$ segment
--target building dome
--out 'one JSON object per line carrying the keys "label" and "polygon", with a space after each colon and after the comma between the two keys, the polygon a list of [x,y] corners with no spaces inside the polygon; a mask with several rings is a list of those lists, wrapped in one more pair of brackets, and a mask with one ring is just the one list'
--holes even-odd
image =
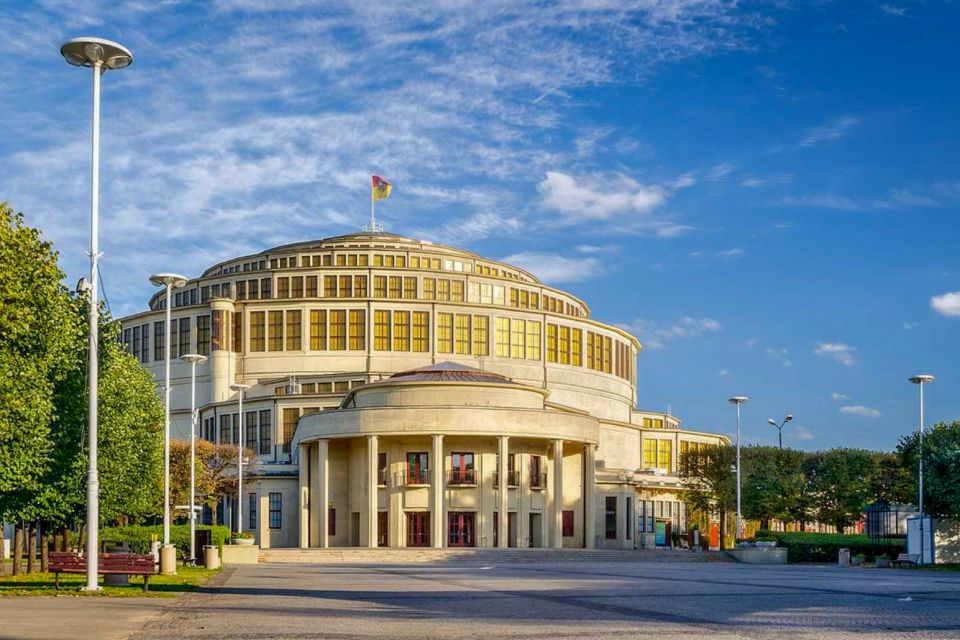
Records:
{"label": "building dome", "polygon": [[491,384],[516,384],[513,380],[503,375],[490,371],[486,371],[473,367],[448,361],[392,374],[386,382],[392,381],[409,382],[479,382]]}

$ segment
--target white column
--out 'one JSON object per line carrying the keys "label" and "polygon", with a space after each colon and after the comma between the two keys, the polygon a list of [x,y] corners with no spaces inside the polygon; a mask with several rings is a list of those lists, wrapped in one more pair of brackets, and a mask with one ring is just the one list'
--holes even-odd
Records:
{"label": "white column", "polygon": [[509,546],[508,531],[508,472],[509,436],[498,436],[499,467],[498,472],[498,528],[497,533],[498,543],[498,547],[505,548]]}
{"label": "white column", "polygon": [[584,494],[583,498],[584,512],[584,548],[591,549],[595,547],[595,524],[596,520],[595,505],[595,446],[591,444],[585,444],[583,453],[584,465]]}
{"label": "white column", "polygon": [[563,544],[562,529],[563,493],[563,440],[553,440],[553,526],[554,530],[553,543],[553,548],[562,548]]}
{"label": "white column", "polygon": [[317,442],[317,471],[314,485],[317,498],[316,502],[317,516],[313,521],[317,523],[319,548],[327,548],[329,544],[328,528],[329,502],[329,441],[323,438]]}
{"label": "white column", "polygon": [[367,546],[371,548],[377,548],[378,510],[378,485],[377,470],[378,448],[378,437],[370,434],[367,438],[367,488],[368,492],[367,499],[367,531],[368,535]]}
{"label": "white column", "polygon": [[442,548],[444,544],[444,535],[445,529],[443,503],[444,481],[443,435],[432,435],[431,468],[431,546],[435,548]]}
{"label": "white column", "polygon": [[299,483],[299,548],[309,548],[309,543],[310,494],[309,485],[309,443],[300,443],[298,457]]}

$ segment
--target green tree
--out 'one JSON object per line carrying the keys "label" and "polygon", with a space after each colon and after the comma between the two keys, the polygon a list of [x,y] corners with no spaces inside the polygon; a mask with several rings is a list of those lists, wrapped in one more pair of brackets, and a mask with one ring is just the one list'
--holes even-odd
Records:
{"label": "green tree", "polygon": [[808,464],[810,485],[816,500],[814,514],[817,520],[824,523],[833,524],[839,533],[859,519],[865,507],[873,500],[872,487],[874,468],[872,452],[858,449],[836,448],[823,452],[816,452]]}
{"label": "green tree", "polygon": [[917,498],[915,481],[910,471],[909,465],[904,466],[896,452],[875,452],[872,454],[874,468],[872,473],[871,490],[874,499],[899,504],[912,504]]}
{"label": "green tree", "polygon": [[[940,423],[925,431],[923,443],[924,467],[924,511],[937,517],[960,518],[960,421]],[[897,448],[897,455],[902,467],[909,475],[909,490],[910,502],[916,502],[918,494],[919,440],[918,434],[912,433],[902,438]]]}
{"label": "green tree", "polygon": [[705,513],[719,512],[720,522],[720,547],[724,548],[724,534],[726,530],[727,514],[736,508],[736,476],[733,470],[736,462],[736,453],[732,445],[709,447],[705,450],[691,451],[681,456],[679,463],[679,473],[684,486],[684,501],[698,511]]}
{"label": "green tree", "polygon": [[762,529],[768,529],[770,519],[791,520],[793,506],[802,496],[806,479],[803,470],[804,454],[800,451],[764,446],[751,446],[743,449],[741,454],[743,466],[742,491],[742,507],[745,518],[760,520]]}
{"label": "green tree", "polygon": [[[216,506],[222,496],[236,496],[237,486],[236,466],[237,456],[237,445],[217,444],[198,438],[195,447],[195,496],[197,505],[209,507],[213,513],[213,524],[217,525]],[[171,445],[171,497],[175,504],[188,504],[190,485],[190,442],[174,441]],[[255,461],[255,454],[251,449],[245,449],[245,460]],[[256,462],[245,464],[245,473],[253,473],[256,469]]]}

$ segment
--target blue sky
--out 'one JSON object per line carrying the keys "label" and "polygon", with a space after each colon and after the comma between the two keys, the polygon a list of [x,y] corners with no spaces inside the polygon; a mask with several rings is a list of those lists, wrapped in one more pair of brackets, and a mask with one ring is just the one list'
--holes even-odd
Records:
{"label": "blue sky", "polygon": [[84,273],[88,227],[89,75],[62,62],[58,46],[78,34],[122,40],[136,55],[132,68],[107,74],[103,81],[102,264],[106,293],[117,316],[144,308],[150,272],[173,270],[193,276],[215,261],[284,243],[354,231],[367,220],[369,174],[392,178],[396,190],[378,211],[388,230],[460,246],[524,266],[587,300],[595,318],[629,328],[646,345],[638,361],[642,407],[674,410],[688,426],[730,433],[734,422],[728,395],[748,394],[743,430],[747,441],[773,444],[776,434],[765,419],[795,413],[785,443],[809,449],[842,445],[887,449],[916,424],[916,390],[905,378],[921,371],[938,376],[928,391],[928,417],[936,420],[960,417],[960,266],[957,255],[960,178],[956,33],[960,4],[916,1],[726,2],[718,0],[569,0],[558,2],[285,3],[244,0],[209,2],[1,2],[0,29],[8,56],[0,69],[0,147],[3,159],[0,194],[57,244],[72,283]]}

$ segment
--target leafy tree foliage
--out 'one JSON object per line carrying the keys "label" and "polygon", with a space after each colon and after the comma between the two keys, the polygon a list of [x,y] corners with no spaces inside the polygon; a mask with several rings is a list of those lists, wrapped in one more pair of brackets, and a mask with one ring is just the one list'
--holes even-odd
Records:
{"label": "leafy tree foliage", "polygon": [[[736,459],[735,449],[730,446],[717,446],[698,451],[690,451],[680,457],[679,470],[685,488],[684,499],[693,508],[704,513],[718,512],[720,517],[720,530],[725,533],[727,513],[736,509],[736,474],[731,470],[735,467]],[[721,548],[725,545],[721,534],[720,539]]]}
{"label": "leafy tree foliage", "polygon": [[761,528],[767,528],[771,519],[790,520],[792,511],[797,510],[797,504],[803,497],[806,480],[802,467],[805,455],[800,451],[763,446],[751,446],[742,449],[741,455],[743,464],[742,491],[742,502],[744,517],[761,521]]}
{"label": "leafy tree foliage", "polygon": [[[924,508],[927,513],[940,517],[953,518],[960,518],[960,420],[947,423],[940,423],[925,431],[923,443],[924,469]],[[912,502],[916,502],[918,494],[919,438],[918,433],[912,433],[901,439],[897,449],[897,456],[902,468],[908,470],[909,478],[907,482]]]}
{"label": "leafy tree foliage", "polygon": [[818,521],[831,524],[840,532],[860,519],[863,509],[874,497],[871,491],[871,482],[875,467],[872,453],[866,450],[838,448],[813,454],[808,465],[809,481],[815,497],[814,515]]}
{"label": "leafy tree foliage", "polygon": [[[199,438],[195,445],[195,497],[197,505],[209,507],[213,510],[215,525],[217,502],[221,496],[236,496],[237,488],[236,464],[238,448],[234,445],[216,444]],[[171,445],[171,499],[177,504],[189,504],[190,479],[190,442],[174,441]],[[246,449],[244,459],[252,459],[254,455],[252,450]],[[245,473],[254,471],[254,467],[245,465]]]}

